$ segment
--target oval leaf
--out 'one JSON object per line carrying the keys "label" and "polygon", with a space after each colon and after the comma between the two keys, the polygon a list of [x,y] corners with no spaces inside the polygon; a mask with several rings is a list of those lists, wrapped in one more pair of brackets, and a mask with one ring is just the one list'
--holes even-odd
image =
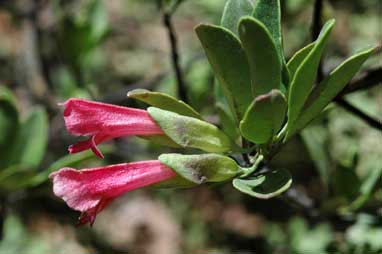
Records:
{"label": "oval leaf", "polygon": [[184,116],[168,111],[153,107],[147,108],[147,110],[156,123],[160,126],[164,133],[176,143],[183,147],[189,147],[201,149],[208,152],[226,152],[231,150],[231,143],[228,137],[214,125],[195,118]]}
{"label": "oval leaf", "polygon": [[199,113],[195,111],[192,107],[182,101],[164,93],[157,92],[153,92],[145,89],[136,89],[131,91],[126,95],[130,98],[133,98],[144,102],[152,106],[159,108],[177,113],[183,115],[197,118],[202,119]]}
{"label": "oval leaf", "polygon": [[[8,149],[17,132],[19,121],[18,111],[16,106],[15,99],[12,94],[11,91],[4,87],[1,87],[0,90],[0,148],[4,148]],[[0,152],[3,154],[3,151]]]}
{"label": "oval leaf", "polygon": [[229,30],[219,26],[207,25],[202,24],[196,27],[195,31],[204,49],[208,59],[221,86],[224,94],[235,117],[240,120],[253,99],[251,92],[251,80],[247,58],[240,42],[234,34]]}
{"label": "oval leaf", "polygon": [[266,27],[259,21],[250,17],[245,17],[240,20],[239,29],[240,38],[249,61],[251,73],[253,94],[256,96],[270,92],[273,89],[280,89],[281,83],[281,63],[277,52],[276,47],[270,34]]}
{"label": "oval leaf", "polygon": [[329,20],[324,26],[313,48],[297,70],[292,81],[289,92],[288,106],[288,125],[293,123],[297,118],[300,113],[305,102],[311,91],[316,78],[318,68],[325,45],[328,39],[330,33],[334,25],[334,20]]}
{"label": "oval leaf", "polygon": [[283,49],[283,43],[281,27],[281,9],[280,0],[257,0],[256,3],[253,14],[253,17],[263,23],[268,30],[272,36],[274,42],[282,65],[282,75],[284,84],[288,86],[289,80],[289,75],[287,67],[286,69],[286,64]]}
{"label": "oval leaf", "polygon": [[240,124],[240,130],[243,136],[249,140],[257,144],[263,144],[269,142],[272,138],[280,129],[284,121],[286,115],[287,105],[286,100],[284,96],[280,91],[276,90],[272,90],[270,93],[257,97],[254,101],[249,108]]}
{"label": "oval leaf", "polygon": [[276,46],[277,50],[280,55],[280,59],[283,58],[282,40],[281,25],[281,17],[280,0],[257,0],[256,3],[253,14],[253,17],[262,22],[270,33]]}
{"label": "oval leaf", "polygon": [[250,0],[228,0],[225,6],[222,17],[221,24],[224,27],[236,34],[238,33],[238,25],[240,18],[244,16],[249,15],[253,12],[253,6]]}
{"label": "oval leaf", "polygon": [[198,184],[209,182],[221,182],[232,178],[236,176],[240,170],[240,168],[236,163],[236,162],[228,157],[216,154],[187,155],[177,154],[163,154],[159,156],[159,161],[164,164],[171,168],[175,171],[182,177],[193,183]]}
{"label": "oval leaf", "polygon": [[359,53],[351,57],[345,61],[334,70],[330,74],[327,78],[320,83],[312,92],[308,98],[303,111],[295,123],[289,127],[287,133],[286,137],[287,139],[293,135],[297,131],[304,127],[312,120],[320,114],[324,109],[342,90],[346,85],[358,71],[362,65],[368,58],[371,55],[375,48],[370,48]]}
{"label": "oval leaf", "polygon": [[274,171],[254,177],[247,179],[240,179],[238,178],[233,180],[233,186],[240,191],[254,197],[261,199],[269,199],[279,195],[286,191],[290,187],[292,183],[292,179],[290,173],[285,170],[274,170]]}

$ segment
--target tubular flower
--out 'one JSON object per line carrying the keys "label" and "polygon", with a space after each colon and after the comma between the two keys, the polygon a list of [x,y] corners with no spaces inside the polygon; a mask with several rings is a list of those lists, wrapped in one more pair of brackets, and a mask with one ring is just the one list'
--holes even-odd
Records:
{"label": "tubular flower", "polygon": [[144,110],[137,109],[90,101],[82,99],[70,99],[64,103],[64,117],[66,128],[72,135],[79,136],[88,136],[89,139],[77,142],[77,143],[69,147],[69,153],[75,153],[83,151],[90,148],[97,156],[103,158],[102,153],[98,150],[97,145],[102,142],[110,139],[123,136],[138,135],[144,136],[151,135],[162,135],[163,133],[160,127],[156,124],[148,113]]}
{"label": "tubular flower", "polygon": [[176,176],[176,173],[170,168],[156,160],[131,163],[126,163],[102,167],[85,169],[81,170],[76,170],[72,168],[63,168],[58,171],[51,174],[50,177],[53,182],[53,191],[55,195],[63,199],[70,208],[81,212],[79,219],[80,225],[89,223],[91,226],[94,222],[97,214],[101,212],[107,205],[117,197],[127,192],[167,180]]}

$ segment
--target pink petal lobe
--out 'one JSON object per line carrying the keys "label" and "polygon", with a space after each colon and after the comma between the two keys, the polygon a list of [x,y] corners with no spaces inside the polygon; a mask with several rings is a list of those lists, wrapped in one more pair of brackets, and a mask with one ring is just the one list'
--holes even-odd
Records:
{"label": "pink petal lobe", "polygon": [[68,168],[64,168],[51,174],[50,177],[53,181],[53,191],[55,195],[61,198],[66,202],[68,206],[75,210],[82,212],[79,220],[79,224],[93,223],[97,214],[103,210],[113,199],[126,192],[151,185],[174,177],[176,174],[173,170],[156,160],[151,161],[146,161],[131,163],[126,163],[102,167],[79,170]]}

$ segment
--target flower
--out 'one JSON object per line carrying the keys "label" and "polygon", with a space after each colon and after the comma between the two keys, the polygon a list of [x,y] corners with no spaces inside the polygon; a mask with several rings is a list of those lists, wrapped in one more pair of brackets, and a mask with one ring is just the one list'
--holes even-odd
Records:
{"label": "flower", "polygon": [[69,147],[69,153],[75,153],[83,151],[90,148],[98,157],[103,158],[102,153],[98,150],[97,145],[102,142],[110,139],[123,136],[136,135],[146,136],[147,135],[162,135],[163,133],[160,127],[156,124],[147,111],[143,110],[90,101],[82,99],[70,99],[62,104],[65,106],[64,115],[65,124],[67,129],[72,135],[79,136],[89,136],[89,139],[77,142],[77,143]]}
{"label": "flower", "polygon": [[79,221],[80,225],[89,223],[91,226],[94,222],[97,214],[101,212],[108,204],[123,193],[164,181],[175,177],[176,173],[170,168],[156,160],[127,163],[113,165],[102,167],[77,170],[70,168],[63,168],[49,175],[53,182],[53,191],[55,195],[63,199],[70,208],[82,212]]}

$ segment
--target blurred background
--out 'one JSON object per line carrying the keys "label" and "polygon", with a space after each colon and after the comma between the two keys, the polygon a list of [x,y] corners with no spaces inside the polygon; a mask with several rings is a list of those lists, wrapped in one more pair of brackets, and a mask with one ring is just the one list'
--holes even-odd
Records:
{"label": "blurred background", "polygon": [[[145,254],[252,254],[256,253],[319,254],[382,254],[382,131],[377,125],[373,127],[355,114],[336,105],[289,143],[272,161],[272,165],[291,170],[294,180],[293,187],[283,196],[267,201],[258,200],[234,190],[230,183],[183,190],[140,190],[124,195],[99,215],[93,227],[75,227],[78,215],[52,194],[52,186],[47,177],[49,173],[65,166],[80,168],[116,163],[153,159],[172,149],[156,146],[138,138],[120,139],[100,147],[105,154],[105,160],[99,160],[90,151],[68,156],[66,147],[77,140],[66,132],[63,121],[62,110],[57,104],[71,97],[87,98],[114,104],[145,108],[144,104],[127,99],[126,94],[130,89],[141,88],[165,92],[178,97],[177,81],[173,69],[172,46],[169,35],[170,28],[165,23],[167,1],[115,0],[0,0],[0,254],[122,254],[126,253]],[[179,64],[186,86],[186,100],[212,122],[220,124],[213,91],[214,77],[193,29],[200,22],[219,24],[225,0],[183,0],[169,19],[176,37]],[[382,0],[332,0],[323,2],[322,19],[336,18],[337,23],[329,44],[323,66],[325,74],[329,72],[342,61],[356,51],[382,42]],[[289,57],[297,50],[311,41],[311,27],[314,7],[318,0],[282,0],[285,56]],[[343,97],[353,106],[374,119],[382,120],[381,53],[369,59],[355,80],[370,81]]]}

